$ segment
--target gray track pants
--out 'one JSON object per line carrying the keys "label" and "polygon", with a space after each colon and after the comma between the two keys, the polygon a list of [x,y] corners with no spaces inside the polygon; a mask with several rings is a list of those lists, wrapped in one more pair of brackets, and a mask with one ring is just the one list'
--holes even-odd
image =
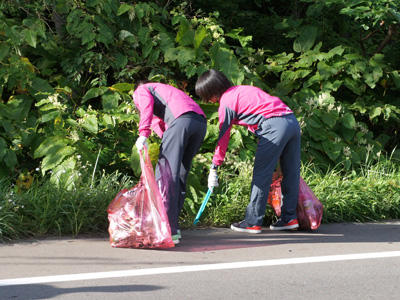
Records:
{"label": "gray track pants", "polygon": [[[172,180],[169,187],[169,195],[167,195],[165,205],[171,229],[171,235],[177,234],[179,214],[183,207],[186,190],[186,180],[191,167],[192,160],[198,151],[204,139],[206,133],[207,125],[206,119],[202,116],[195,113],[187,113],[174,120],[163,135],[160,151],[159,159],[164,158],[167,160],[171,168]],[[156,169],[156,180],[160,179],[160,172],[157,164]]]}
{"label": "gray track pants", "polygon": [[258,146],[256,152],[251,189],[250,203],[247,205],[245,220],[252,225],[261,225],[264,218],[269,191],[273,173],[280,159],[280,162],[283,175],[282,186],[283,202],[281,219],[286,222],[296,217],[296,210],[298,201],[300,170],[300,128],[297,120],[293,114],[284,116],[266,119],[260,124],[256,134],[259,139]]}

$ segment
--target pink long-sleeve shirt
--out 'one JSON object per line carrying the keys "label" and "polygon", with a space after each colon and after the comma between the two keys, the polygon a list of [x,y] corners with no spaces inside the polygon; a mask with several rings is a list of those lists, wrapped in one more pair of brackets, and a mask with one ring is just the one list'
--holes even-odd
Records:
{"label": "pink long-sleeve shirt", "polygon": [[240,86],[233,86],[223,93],[220,99],[220,105],[218,110],[220,131],[216,149],[213,158],[213,164],[220,166],[225,158],[226,151],[228,147],[230,137],[230,133],[232,125],[237,125],[246,126],[248,130],[254,133],[257,129],[259,124],[264,120],[268,118],[292,114],[292,110],[282,101],[278,97],[272,96],[257,87],[244,85]]}
{"label": "pink long-sleeve shirt", "polygon": [[134,102],[140,113],[139,131],[140,135],[147,137],[149,136],[152,129],[161,138],[171,123],[177,118],[183,114],[189,112],[194,112],[205,117],[204,113],[198,104],[184,92],[170,85],[159,83],[147,83],[139,86],[135,91],[133,95]]}

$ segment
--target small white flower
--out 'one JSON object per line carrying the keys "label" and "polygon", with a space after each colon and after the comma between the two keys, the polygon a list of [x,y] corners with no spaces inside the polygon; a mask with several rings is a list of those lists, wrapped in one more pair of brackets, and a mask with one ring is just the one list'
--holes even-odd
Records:
{"label": "small white flower", "polygon": [[350,157],[351,155],[351,151],[350,147],[346,146],[343,150],[343,152],[346,157]]}
{"label": "small white flower", "polygon": [[359,144],[367,144],[367,139],[363,138],[362,137],[359,141]]}
{"label": "small white flower", "polygon": [[78,160],[81,159],[81,155],[77,155],[77,158]]}
{"label": "small white flower", "polygon": [[40,171],[40,168],[38,167],[34,170],[36,171]]}

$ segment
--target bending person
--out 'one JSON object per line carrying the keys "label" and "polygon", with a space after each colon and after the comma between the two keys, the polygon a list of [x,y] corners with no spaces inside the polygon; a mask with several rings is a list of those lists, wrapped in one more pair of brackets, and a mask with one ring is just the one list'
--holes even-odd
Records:
{"label": "bending person", "polygon": [[[171,169],[172,177],[172,181],[169,186],[165,205],[171,229],[172,238],[175,244],[179,243],[181,236],[178,223],[179,215],[183,207],[185,197],[187,177],[194,157],[203,142],[206,131],[207,124],[205,115],[199,105],[184,92],[172,86],[160,83],[150,83],[139,84],[133,95],[133,100],[140,113],[139,136],[136,142],[137,149],[140,151],[143,147],[152,130],[162,139],[160,148],[159,161],[163,158],[167,160]],[[158,163],[156,169],[156,180],[160,179],[160,173]]]}
{"label": "bending person", "polygon": [[219,116],[220,132],[208,180],[209,188],[218,186],[217,169],[223,162],[230,138],[231,125],[238,125],[245,126],[258,137],[258,145],[256,150],[251,189],[250,201],[247,207],[244,221],[230,225],[232,230],[251,233],[261,233],[261,227],[265,213],[269,190],[274,170],[279,160],[283,174],[282,187],[282,192],[284,196],[281,218],[269,227],[273,230],[280,230],[293,229],[299,227],[296,212],[298,200],[300,171],[300,127],[291,109],[277,97],[271,96],[257,87],[243,85],[233,86],[223,73],[213,69],[202,74],[198,79],[196,85],[196,93],[205,101],[219,103]]}

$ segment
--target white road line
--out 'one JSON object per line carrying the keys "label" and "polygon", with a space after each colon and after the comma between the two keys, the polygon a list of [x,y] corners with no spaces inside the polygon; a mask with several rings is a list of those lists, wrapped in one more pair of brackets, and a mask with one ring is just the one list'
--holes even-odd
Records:
{"label": "white road line", "polygon": [[20,278],[0,280],[0,286],[24,285],[31,284],[48,283],[98,279],[126,277],[154,275],[189,272],[209,271],[218,270],[249,268],[271,266],[327,262],[370,259],[400,257],[400,251],[390,251],[388,252],[362,253],[356,254],[337,255],[294,258],[279,259],[252,261],[210,264],[169,267],[158,268],[138,269],[115,271],[74,274]]}

